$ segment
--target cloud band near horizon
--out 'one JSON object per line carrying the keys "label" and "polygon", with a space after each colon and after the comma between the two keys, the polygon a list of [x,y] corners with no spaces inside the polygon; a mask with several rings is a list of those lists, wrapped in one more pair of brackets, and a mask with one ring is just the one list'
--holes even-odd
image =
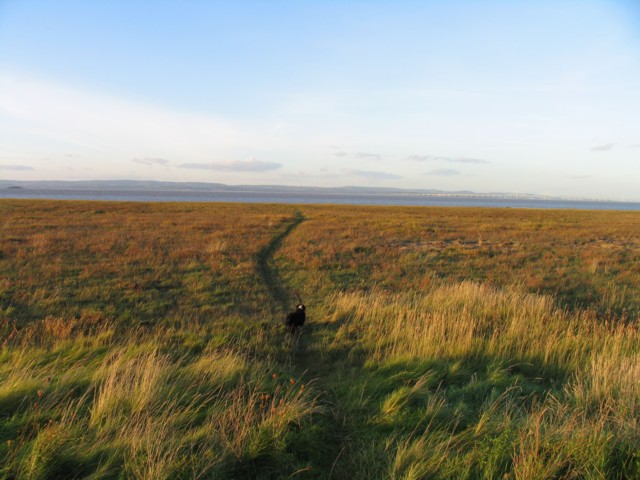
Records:
{"label": "cloud band near horizon", "polygon": [[8,164],[10,165],[4,164],[0,164],[0,170],[24,171],[30,171],[34,170],[34,168],[30,166],[26,165]]}
{"label": "cloud band near horizon", "polygon": [[413,155],[406,157],[407,160],[423,162],[428,161],[441,161],[451,163],[481,164],[489,164],[490,161],[483,159],[468,157],[459,156],[455,157],[449,157],[430,155]]}
{"label": "cloud band near horizon", "polygon": [[250,159],[252,160],[240,161],[232,161],[203,163],[184,163],[176,166],[179,168],[188,169],[195,169],[217,171],[252,172],[261,172],[277,170],[282,167],[282,163],[272,162],[267,162]]}

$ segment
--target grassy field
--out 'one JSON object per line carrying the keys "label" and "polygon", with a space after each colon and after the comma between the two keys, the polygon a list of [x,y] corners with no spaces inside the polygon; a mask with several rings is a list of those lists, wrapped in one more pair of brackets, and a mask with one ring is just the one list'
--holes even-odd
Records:
{"label": "grassy field", "polygon": [[[224,478],[410,479],[439,478],[498,479],[640,479],[640,212],[602,212],[539,210],[214,204],[164,204],[2,200],[0,210],[0,479],[133,478],[151,479]],[[300,335],[286,335],[281,320],[300,299],[307,305],[308,322]]]}

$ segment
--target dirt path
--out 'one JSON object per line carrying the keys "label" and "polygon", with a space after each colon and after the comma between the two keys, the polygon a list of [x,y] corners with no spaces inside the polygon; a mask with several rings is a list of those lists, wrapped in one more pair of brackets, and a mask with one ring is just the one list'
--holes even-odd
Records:
{"label": "dirt path", "polygon": [[[320,305],[307,305],[307,322],[302,331],[292,336],[286,332],[281,323],[275,326],[272,341],[281,342],[283,356],[280,360],[306,382],[311,381],[318,396],[318,400],[324,408],[324,413],[316,420],[314,444],[317,446],[308,460],[318,469],[316,474],[312,474],[307,478],[326,478],[315,476],[318,474],[331,472],[330,478],[340,478],[340,463],[348,449],[350,431],[348,418],[341,408],[341,402],[338,394],[330,384],[329,378],[339,366],[336,362],[336,358],[346,358],[348,354],[329,347],[333,343],[340,325],[325,318],[319,313]],[[293,288],[284,282],[274,262],[274,256],[286,238],[306,219],[301,212],[297,211],[292,221],[258,253],[257,269],[275,304],[274,314],[282,316],[300,301]]]}
{"label": "dirt path", "polygon": [[279,249],[284,239],[301,223],[306,219],[300,211],[296,211],[292,221],[288,224],[284,230],[271,239],[267,245],[258,252],[257,263],[257,270],[263,282],[268,289],[271,297],[284,313],[292,307],[292,295],[285,286],[283,281],[278,272],[276,267],[272,265],[275,252]]}

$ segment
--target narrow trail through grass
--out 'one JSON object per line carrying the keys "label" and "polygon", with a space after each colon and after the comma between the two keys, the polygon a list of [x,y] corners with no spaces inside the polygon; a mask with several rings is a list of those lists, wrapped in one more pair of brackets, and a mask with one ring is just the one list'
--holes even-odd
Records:
{"label": "narrow trail through grass", "polygon": [[[336,358],[347,359],[349,355],[332,347],[340,325],[326,318],[321,304],[307,305],[307,322],[303,330],[292,336],[285,332],[280,323],[274,326],[276,334],[271,338],[277,342],[283,339],[282,360],[305,382],[311,381],[323,407],[322,419],[318,419],[313,429],[301,437],[306,439],[307,445],[300,445],[300,457],[312,452],[312,456],[308,458],[309,464],[317,468],[317,472],[306,471],[307,478],[313,478],[319,474],[322,479],[327,472],[331,472],[330,478],[341,478],[339,463],[347,448],[350,435],[348,413],[342,409],[339,394],[332,385],[331,375],[345,366],[336,362]],[[275,255],[289,235],[306,219],[301,212],[297,211],[292,221],[259,252],[256,267],[272,299],[279,308],[274,308],[275,315],[288,311],[298,302],[304,302],[295,288],[285,282],[279,272],[274,260]]]}
{"label": "narrow trail through grass", "polygon": [[296,211],[292,221],[288,224],[284,230],[271,239],[267,245],[259,251],[257,258],[257,269],[259,274],[267,288],[272,299],[285,311],[289,308],[291,295],[287,290],[276,268],[271,266],[270,264],[276,251],[280,248],[283,240],[301,223],[306,219],[300,211]]}

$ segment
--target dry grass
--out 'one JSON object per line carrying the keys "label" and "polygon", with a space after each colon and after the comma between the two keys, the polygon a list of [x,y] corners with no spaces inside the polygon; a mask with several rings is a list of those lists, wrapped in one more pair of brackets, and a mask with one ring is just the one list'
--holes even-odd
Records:
{"label": "dry grass", "polygon": [[[640,242],[640,216],[635,212],[604,212],[320,206],[66,202],[3,200],[0,204],[0,478],[64,478],[71,475],[94,478],[482,478],[527,479],[556,478],[640,478],[640,348]],[[299,292],[308,307],[309,324],[301,336],[287,339],[280,326],[286,296]]]}
{"label": "dry grass", "polygon": [[[20,352],[13,351],[15,366],[3,364],[3,375],[6,381],[0,391],[0,403],[6,413],[14,412],[10,424],[19,423],[16,433],[8,441],[3,464],[3,476],[17,475],[21,478],[50,478],[70,468],[122,471],[127,477],[148,479],[173,478],[177,475],[186,475],[190,478],[206,478],[231,475],[264,456],[271,457],[272,468],[278,468],[291,425],[303,426],[319,411],[313,385],[273,378],[269,364],[227,350],[209,351],[197,356],[176,358],[159,352],[167,347],[160,333],[151,332],[143,342],[113,344],[97,366],[90,365],[85,357],[67,363],[67,376],[91,375],[81,387],[64,395],[55,393],[64,383],[64,378],[55,378],[50,386],[43,388],[43,377],[50,371],[37,360],[18,359]],[[15,406],[6,405],[13,398]]]}
{"label": "dry grass", "polygon": [[187,317],[198,319],[232,315],[239,312],[262,312],[261,306],[266,304],[267,292],[255,270],[254,258],[271,237],[275,229],[293,215],[293,207],[256,205],[240,209],[235,205],[143,204],[84,202],[49,202],[3,201],[0,207],[1,272],[0,297],[9,317],[19,322],[28,322],[48,316],[77,317],[89,314],[127,322],[154,322]]}
{"label": "dry grass", "polygon": [[469,280],[504,287],[521,285],[532,293],[549,293],[566,306],[596,309],[601,314],[636,316],[640,311],[640,297],[637,287],[640,282],[640,270],[630,267],[640,263],[640,216],[635,212],[609,212],[461,208],[335,207],[304,207],[306,219],[279,253],[295,274],[292,278],[307,286],[307,295],[334,289],[366,289],[376,286],[389,291],[423,290],[433,285],[456,283]]}
{"label": "dry grass", "polygon": [[380,361],[396,356],[409,356],[433,358],[447,358],[459,356],[489,356],[517,363],[529,363],[533,361],[556,370],[566,370],[592,364],[592,359],[603,358],[618,366],[640,339],[637,328],[639,318],[626,323],[603,322],[590,311],[569,311],[556,305],[551,297],[527,293],[518,287],[499,289],[473,283],[466,282],[437,288],[424,293],[389,294],[376,290],[366,293],[354,292],[337,294],[328,302],[336,305],[334,317],[337,321],[345,321],[337,336],[359,336],[371,349],[373,360]]}
{"label": "dry grass", "polygon": [[[410,437],[398,442],[391,457],[392,478],[423,478],[445,474],[452,464],[441,459],[454,456],[465,457],[468,468],[487,462],[480,444],[505,435],[511,446],[498,467],[511,478],[526,479],[549,478],[610,478],[616,467],[634,477],[640,472],[629,456],[613,469],[612,464],[636,450],[640,442],[640,390],[637,383],[640,361],[640,318],[628,323],[601,322],[592,312],[570,311],[557,307],[550,297],[526,293],[520,287],[501,290],[471,283],[438,287],[426,293],[387,294],[382,291],[338,293],[330,301],[336,306],[332,321],[340,325],[335,340],[336,344],[355,339],[365,352],[365,364],[370,367],[424,364],[411,380],[402,382],[378,404],[384,421],[408,426],[407,416],[417,423],[418,439]],[[460,386],[471,391],[485,390],[487,401],[501,391],[503,396],[475,413],[466,409],[457,413],[454,405],[460,398]],[[420,417],[434,419],[447,404],[449,421],[434,436],[432,422],[421,426]],[[445,372],[437,369],[444,361],[448,366]],[[425,443],[431,446],[423,453]]]}

